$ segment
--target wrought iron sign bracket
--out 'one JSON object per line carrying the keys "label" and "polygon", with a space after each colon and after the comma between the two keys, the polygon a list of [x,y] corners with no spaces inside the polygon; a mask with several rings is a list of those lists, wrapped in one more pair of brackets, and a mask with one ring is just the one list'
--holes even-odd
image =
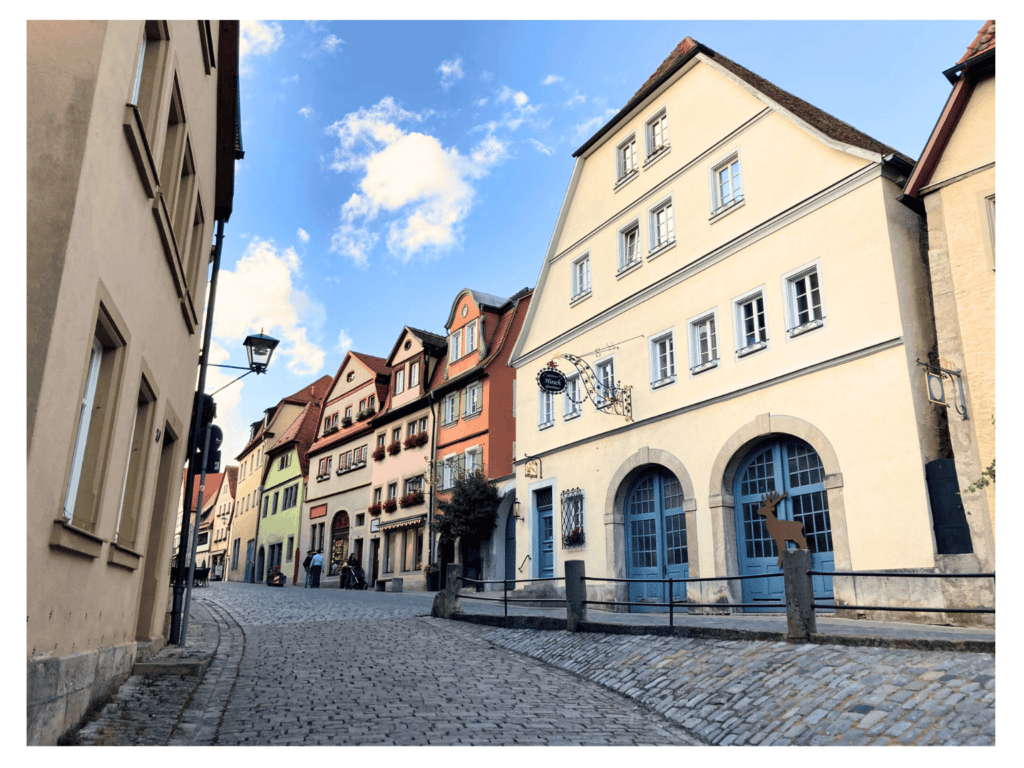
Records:
{"label": "wrought iron sign bracket", "polygon": [[945,397],[943,380],[947,378],[952,381],[955,377],[958,386],[953,390],[953,406],[956,412],[965,420],[969,419],[967,411],[962,379],[962,370],[954,370],[929,363],[923,363],[918,357],[916,361],[919,366],[925,368],[926,382],[928,397],[931,402],[949,407]]}
{"label": "wrought iron sign bracket", "polygon": [[[579,356],[563,353],[559,356],[571,362],[578,372],[587,398],[591,400],[598,410],[606,413],[613,412],[618,415],[624,416],[627,422],[632,422],[631,385],[622,386],[621,382],[608,384],[600,381],[591,366]],[[569,396],[570,401],[576,404],[581,404],[583,400],[576,400]]]}

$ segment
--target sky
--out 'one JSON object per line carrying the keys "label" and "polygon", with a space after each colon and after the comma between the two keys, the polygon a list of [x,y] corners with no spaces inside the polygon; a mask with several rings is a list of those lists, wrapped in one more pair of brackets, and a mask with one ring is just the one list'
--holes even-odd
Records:
{"label": "sky", "polygon": [[[218,423],[223,430],[222,465],[232,463],[247,441],[248,425],[283,398],[325,375],[333,377],[349,349],[387,359],[404,325],[441,334],[456,293],[466,287],[503,297],[535,285],[573,171],[573,152],[618,112],[686,35],[916,160],[952,89],[941,73],[960,58],[984,21],[737,22],[697,21],[242,21],[240,85],[244,159],[237,162],[233,213],[226,227],[214,318],[210,363],[246,365],[242,340],[259,330],[282,340],[265,375],[250,375],[217,393]],[[231,381],[238,372],[211,367],[205,391],[212,392]]]}

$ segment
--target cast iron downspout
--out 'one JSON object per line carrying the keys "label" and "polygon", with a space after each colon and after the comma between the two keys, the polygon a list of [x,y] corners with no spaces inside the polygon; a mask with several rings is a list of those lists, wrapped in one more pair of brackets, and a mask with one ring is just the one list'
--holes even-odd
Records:
{"label": "cast iron downspout", "polygon": [[[184,511],[173,583],[170,636],[170,644],[183,645],[185,639],[181,636],[182,600],[186,586],[185,569],[185,557],[188,546],[191,517],[191,503],[194,480],[193,463],[199,436],[202,414],[202,403],[205,387],[217,285],[222,247],[225,218],[218,218],[215,245],[213,251],[213,263],[200,364],[199,377],[193,409],[193,418],[190,430],[187,456],[188,470],[186,476],[183,503]],[[201,513],[201,508],[197,513],[197,526]]]}
{"label": "cast iron downspout", "polygon": [[[434,535],[432,527],[434,502],[436,488],[436,484],[429,484],[430,490],[428,501],[428,528],[427,532],[428,544],[428,564],[434,563]],[[433,448],[433,452],[436,458],[437,442],[439,438],[439,426],[436,421],[434,410],[434,393],[432,389],[428,394],[428,401],[430,405],[431,415],[432,431],[435,435]],[[436,472],[436,460],[431,463],[432,470]]]}

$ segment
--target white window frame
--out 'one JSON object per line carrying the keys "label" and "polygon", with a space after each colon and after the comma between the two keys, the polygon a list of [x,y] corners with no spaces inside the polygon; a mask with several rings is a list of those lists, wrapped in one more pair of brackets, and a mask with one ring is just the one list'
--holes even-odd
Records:
{"label": "white window frame", "polygon": [[[820,259],[805,265],[782,276],[782,284],[786,307],[786,319],[787,341],[824,326],[826,315],[825,316]],[[818,295],[817,317],[809,317],[805,320],[801,321],[797,292],[802,281],[810,279],[811,275],[815,276],[817,284],[816,290]],[[807,314],[813,314],[812,310]]]}
{"label": "white window frame", "polygon": [[69,522],[73,520],[75,503],[78,491],[91,418],[104,349],[100,339],[94,335],[87,372],[86,385],[80,409],[78,428],[75,441],[71,471],[63,511],[64,518]]}
{"label": "white window frame", "polygon": [[[650,373],[651,389],[657,389],[675,383],[677,375],[675,333],[674,327],[651,336],[649,341]],[[662,372],[660,345],[667,343],[668,360],[666,370]]]}
{"label": "white window frame", "polygon": [[[763,285],[758,288],[748,292],[736,298],[732,301],[736,356],[742,357],[767,348],[769,343],[767,312],[765,305],[765,291]],[[761,303],[761,313],[763,317],[763,325],[759,330],[764,338],[748,343],[745,326],[744,307],[759,299]]]}
{"label": "white window frame", "polygon": [[[643,262],[642,256],[641,229],[639,219],[634,219],[618,230],[618,268],[617,275],[620,276],[640,266]],[[634,230],[636,234],[636,241],[633,259],[627,260],[627,238]]]}
{"label": "white window frame", "polygon": [[[720,331],[717,316],[717,307],[709,311],[703,312],[687,321],[689,344],[690,374],[694,375],[718,366],[720,357],[719,339]],[[700,328],[711,322],[711,346],[709,359],[705,360],[702,353]]]}
{"label": "white window frame", "polygon": [[441,476],[439,480],[439,488],[443,490],[452,488],[455,483],[455,464],[452,460],[456,458],[456,454],[449,454],[444,457],[441,463]]}
{"label": "white window frame", "polygon": [[464,456],[464,472],[467,477],[478,469],[482,469],[482,452],[479,446],[473,446],[465,451]]}
{"label": "white window frame", "polygon": [[462,330],[461,328],[449,335],[449,362],[454,362],[462,357],[461,345],[462,339]]}
{"label": "white window frame", "polygon": [[458,392],[453,392],[446,396],[443,402],[443,424],[448,425],[457,422],[459,414],[458,401]]}
{"label": "white window frame", "polygon": [[465,325],[466,343],[465,355],[476,351],[478,346],[477,341],[477,320]]}
{"label": "white window frame", "polygon": [[554,416],[554,394],[543,390],[538,390],[539,397],[538,404],[538,429],[543,430],[554,426],[555,421]]}
{"label": "white window frame", "polygon": [[[715,219],[742,206],[745,200],[742,163],[738,148],[711,166],[709,172],[711,218]],[[735,195],[734,184],[734,177],[730,172],[730,200],[724,202],[719,181],[719,172],[727,168],[731,168],[735,163],[738,167],[737,175],[740,181],[740,190],[738,196]]]}
{"label": "white window frame", "polygon": [[415,361],[410,364],[409,388],[416,387],[419,383],[420,361]]}
{"label": "white window frame", "polygon": [[[611,386],[615,387],[615,366],[614,355],[596,361],[593,366],[595,374],[595,405],[599,406],[604,404],[606,399],[605,395],[607,386],[606,379],[610,378]],[[606,369],[610,371],[610,377],[605,376]]]}
{"label": "white window frame", "polygon": [[[648,259],[653,259],[676,244],[674,213],[674,196],[670,195],[651,206],[648,212],[649,230],[649,246]],[[668,213],[666,225],[666,235],[664,240],[659,240],[659,230],[658,215],[667,209]]]}
{"label": "white window frame", "polygon": [[[563,421],[568,421],[579,417],[582,413],[582,399],[580,396],[580,389],[581,385],[579,373],[570,376],[566,376],[566,388],[563,394]],[[575,401],[570,397],[570,393],[575,396]]]}
{"label": "white window frame", "polygon": [[[571,277],[572,291],[571,299],[574,301],[587,297],[591,295],[591,264],[590,253],[588,252],[573,261]],[[581,275],[580,267],[583,267],[583,275]]]}
{"label": "white window frame", "polygon": [[[482,383],[479,382],[466,388],[463,400],[463,408],[462,417],[467,418],[477,415],[482,412]],[[476,409],[470,410],[475,400]]]}
{"label": "white window frame", "polygon": [[[667,109],[663,107],[645,122],[645,135],[646,157],[645,165],[653,162],[668,153],[670,146],[668,135]],[[659,123],[661,127],[661,139],[659,144],[655,145],[655,132]]]}
{"label": "white window frame", "polygon": [[401,394],[405,389],[405,371],[403,367],[395,372],[395,394]]}
{"label": "white window frame", "polygon": [[637,156],[637,146],[636,133],[634,132],[617,145],[615,153],[615,183],[617,189],[639,176],[639,164]]}

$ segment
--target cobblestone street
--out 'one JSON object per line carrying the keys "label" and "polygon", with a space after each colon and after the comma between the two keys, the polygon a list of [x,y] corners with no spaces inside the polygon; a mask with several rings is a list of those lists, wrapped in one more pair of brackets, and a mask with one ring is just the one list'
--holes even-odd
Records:
{"label": "cobblestone street", "polygon": [[133,676],[77,736],[80,744],[282,745],[745,744],[995,744],[994,654],[747,641],[507,629],[429,618],[432,595],[268,588],[254,585],[219,583],[195,592],[187,648],[166,648],[164,655],[213,656],[204,676]]}

